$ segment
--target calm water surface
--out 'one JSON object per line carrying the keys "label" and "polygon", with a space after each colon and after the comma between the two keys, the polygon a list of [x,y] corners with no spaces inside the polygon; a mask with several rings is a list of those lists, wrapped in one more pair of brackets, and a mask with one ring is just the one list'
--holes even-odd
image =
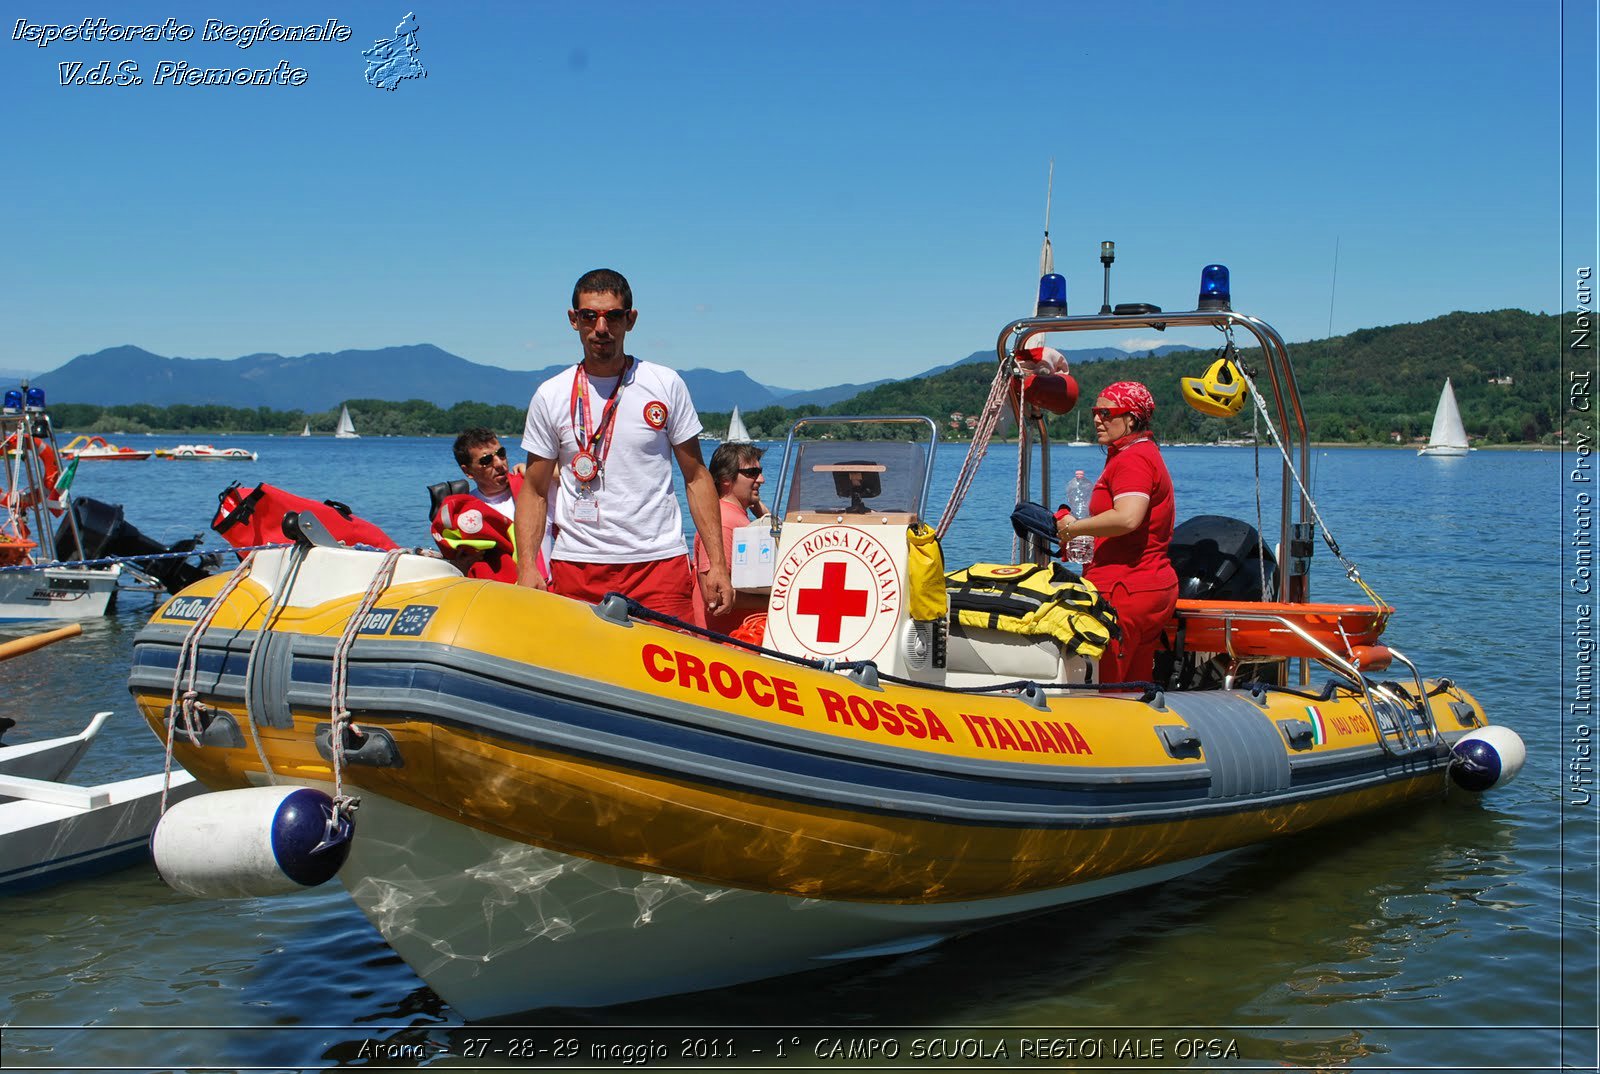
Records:
{"label": "calm water surface", "polygon": [[[988,931],[918,954],[719,991],[596,1011],[540,1012],[529,1020],[558,1025],[937,1027],[1061,1027],[1054,1036],[1222,1038],[1236,1042],[1238,1061],[1160,1055],[1142,1065],[1202,1068],[1520,1069],[1594,1066],[1594,1037],[1536,1029],[1595,1022],[1595,809],[1565,802],[1560,714],[1561,460],[1553,453],[1480,452],[1461,460],[1423,460],[1403,451],[1331,450],[1316,452],[1312,483],[1328,527],[1376,590],[1400,608],[1385,637],[1432,675],[1453,675],[1529,742],[1529,764],[1518,783],[1477,803],[1460,794],[1407,813],[1372,818],[1237,855],[1217,868],[1157,889]],[[364,1040],[461,1046],[463,1021],[387,949],[337,884],[296,897],[230,902],[189,901],[143,869],[6,901],[0,992],[5,1067],[267,1069],[372,1064],[359,1058]],[[446,440],[230,438],[262,453],[256,465],[161,462],[83,465],[75,492],[125,504],[130,522],[168,542],[205,528],[228,481],[266,481],[312,497],[341,499],[406,544],[426,541],[426,483],[456,476]],[[124,685],[132,639],[152,608],[142,597],[86,627],[84,637],[0,666],[12,742],[77,731],[98,708],[117,713],[79,771],[82,783],[158,769],[160,746],[135,716]],[[1250,449],[1168,448],[1182,518],[1202,512],[1256,519]],[[1007,558],[1015,448],[996,446],[946,546],[947,564]],[[1360,599],[1319,543],[1312,592],[1322,600]],[[1056,447],[1051,476],[1059,489],[1077,468],[1098,472],[1099,451]],[[935,503],[943,504],[965,446],[947,445],[936,469]],[[1276,456],[1261,455],[1267,528],[1276,532]],[[1161,1035],[1107,1027],[1172,1027]],[[1507,532],[1512,516],[1532,525]],[[440,1055],[430,1065],[465,1065]]]}

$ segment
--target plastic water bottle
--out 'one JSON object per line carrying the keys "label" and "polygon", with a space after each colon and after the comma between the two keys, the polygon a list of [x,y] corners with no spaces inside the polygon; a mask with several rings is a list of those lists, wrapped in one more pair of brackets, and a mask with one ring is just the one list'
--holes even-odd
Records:
{"label": "plastic water bottle", "polygon": [[[1074,519],[1081,520],[1089,517],[1089,502],[1094,484],[1087,479],[1083,470],[1077,470],[1073,478],[1067,485],[1065,492],[1067,505]],[[1094,543],[1092,536],[1072,536],[1068,543],[1066,559],[1081,564],[1088,564],[1092,559]]]}

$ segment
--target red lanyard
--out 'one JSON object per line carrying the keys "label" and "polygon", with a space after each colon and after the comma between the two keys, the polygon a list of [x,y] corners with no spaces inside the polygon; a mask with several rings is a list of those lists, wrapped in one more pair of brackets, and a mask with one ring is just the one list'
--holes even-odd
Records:
{"label": "red lanyard", "polygon": [[589,382],[587,373],[581,361],[577,366],[572,389],[571,410],[575,436],[580,454],[592,454],[596,445],[602,445],[597,461],[599,470],[603,470],[604,460],[610,449],[612,437],[608,435],[614,420],[621,391],[632,362],[630,355],[605,405],[599,423],[590,435]]}

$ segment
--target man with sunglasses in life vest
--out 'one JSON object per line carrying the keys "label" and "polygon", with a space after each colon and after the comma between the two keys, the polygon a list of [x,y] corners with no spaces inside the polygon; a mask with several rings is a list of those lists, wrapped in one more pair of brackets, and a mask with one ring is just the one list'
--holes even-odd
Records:
{"label": "man with sunglasses in life vest", "polygon": [[[522,482],[522,465],[508,467],[506,450],[492,429],[475,427],[464,430],[454,441],[453,454],[463,474],[473,481],[473,491],[445,494],[438,500],[432,520],[431,534],[445,556],[470,577],[490,578],[515,583],[518,575],[514,538],[515,495]],[[547,576],[548,536],[541,543],[536,565]]]}
{"label": "man with sunglasses in life vest", "polygon": [[[568,320],[582,342],[582,360],[540,385],[529,404],[522,445],[529,452],[525,479],[515,501],[520,584],[594,603],[615,590],[660,613],[694,622],[693,581],[672,479],[673,460],[684,477],[687,502],[699,537],[710,553],[711,566],[700,581],[708,613],[721,614],[732,608],[733,594],[721,534],[716,490],[697,443],[702,427],[687,388],[675,371],[627,355],[623,341],[638,319],[627,280],[610,269],[596,269],[582,276],[574,287]],[[538,571],[532,554],[549,516],[557,529],[548,586]]]}
{"label": "man with sunglasses in life vest", "polygon": [[1092,412],[1097,441],[1107,449],[1107,465],[1092,490],[1088,518],[1076,519],[1064,508],[1057,513],[1057,532],[1064,550],[1072,536],[1094,537],[1094,553],[1084,575],[1116,610],[1123,635],[1121,641],[1109,646],[1099,662],[1101,683],[1148,681],[1153,678],[1155,648],[1161,631],[1175,611],[1179,581],[1167,555],[1175,521],[1175,499],[1171,479],[1149,427],[1156,404],[1146,385],[1126,380],[1108,386],[1095,401]]}

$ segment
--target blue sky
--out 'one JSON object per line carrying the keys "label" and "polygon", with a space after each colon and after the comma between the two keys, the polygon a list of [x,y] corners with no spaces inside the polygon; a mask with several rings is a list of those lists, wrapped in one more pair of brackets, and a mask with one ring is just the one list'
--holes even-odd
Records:
{"label": "blue sky", "polygon": [[[1032,310],[1048,160],[1056,160],[1052,239],[1075,313],[1100,305],[1099,240],[1118,242],[1112,299],[1191,309],[1204,263],[1230,265],[1236,307],[1266,318],[1292,342],[1327,334],[1335,245],[1339,250],[1333,333],[1469,310],[1515,307],[1553,313],[1572,292],[1562,252],[1561,0],[1311,4],[826,2],[776,6],[741,3],[273,3],[271,21],[297,26],[335,18],[354,31],[349,43],[201,42],[204,21],[259,22],[270,5],[6,3],[0,46],[8,161],[0,172],[0,369],[50,369],[77,355],[124,343],[183,358],[286,354],[430,342],[476,362],[533,369],[578,357],[564,313],[575,276],[602,264],[629,275],[641,317],[629,350],[681,368],[742,369],[763,383],[796,388],[911,374],[990,346],[1003,323]],[[123,23],[174,20],[197,28],[189,43],[57,42],[45,48],[12,38],[17,20],[61,24],[101,16]],[[1593,253],[1593,112],[1567,133],[1568,262]],[[413,9],[427,76],[387,93],[365,84],[362,52]],[[153,86],[161,59],[205,67],[304,67],[303,86]],[[136,62],[142,86],[60,86],[58,62]],[[1593,56],[1568,109],[1593,103]],[[1593,2],[1565,0],[1587,22],[1592,50]]]}

